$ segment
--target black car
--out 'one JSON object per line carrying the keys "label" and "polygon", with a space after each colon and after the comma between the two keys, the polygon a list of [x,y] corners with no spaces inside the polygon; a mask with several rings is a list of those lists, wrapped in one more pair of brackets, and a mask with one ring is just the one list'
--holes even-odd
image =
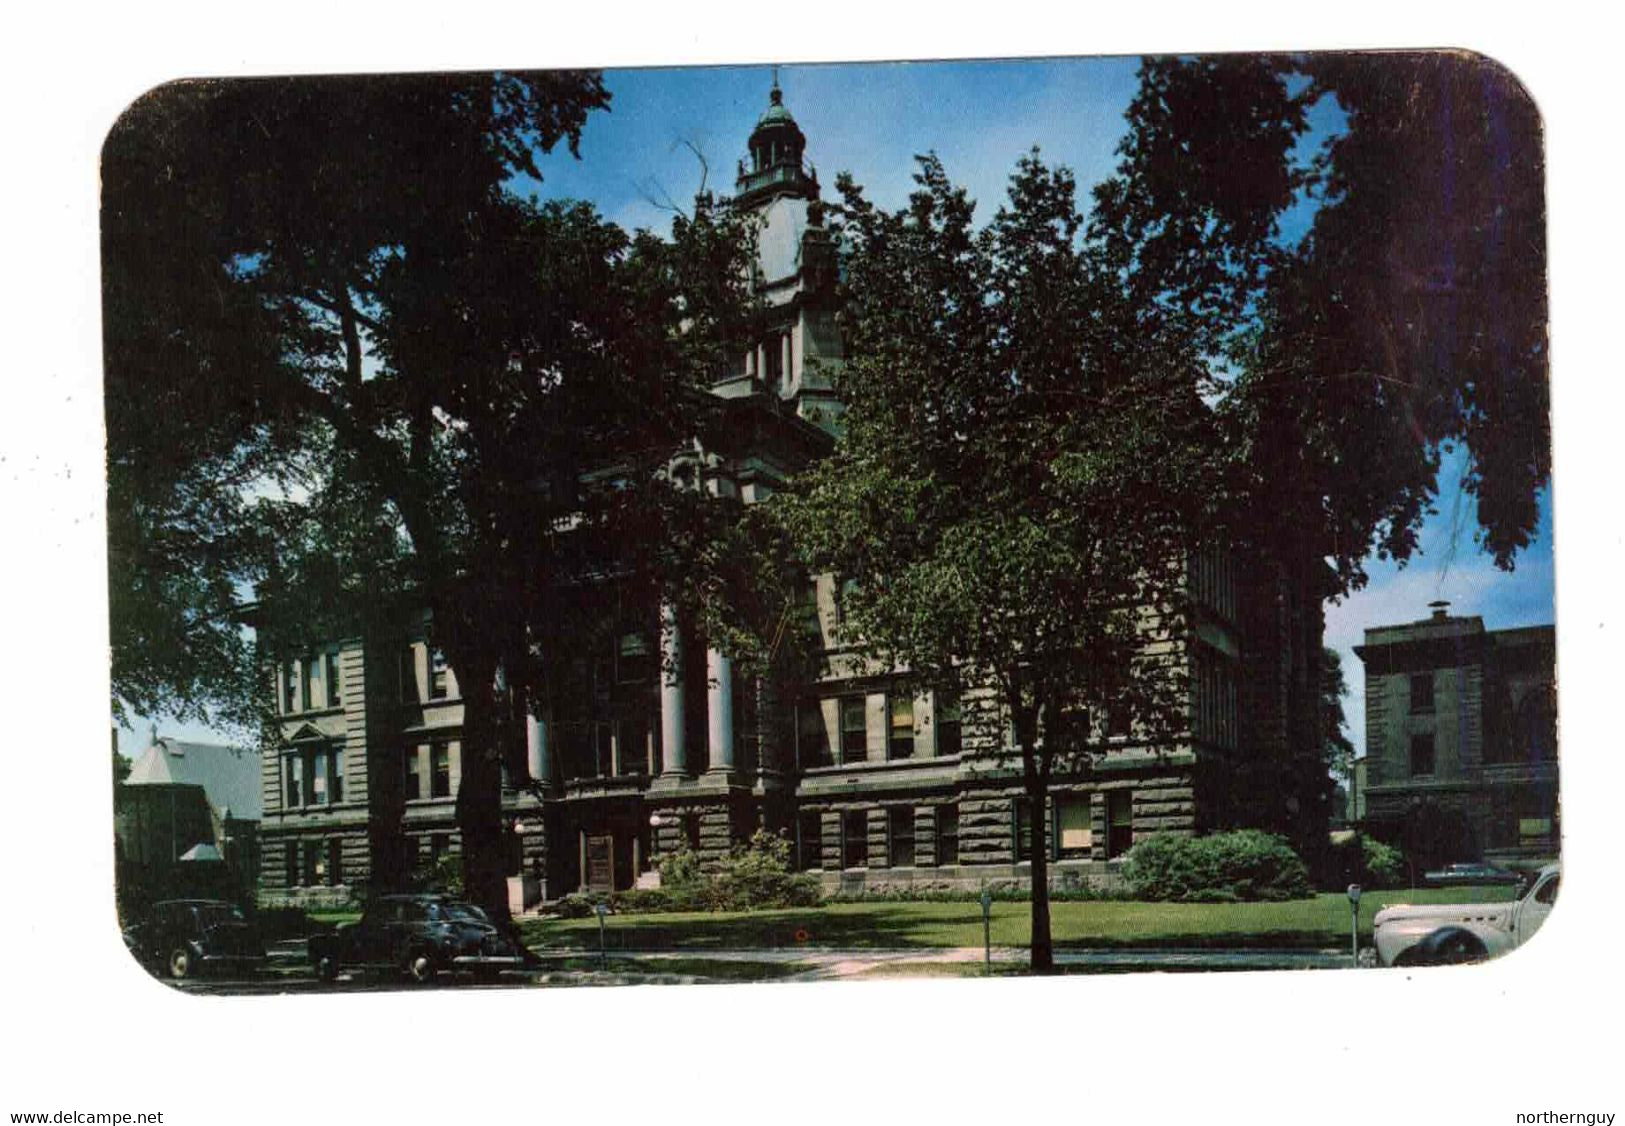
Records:
{"label": "black car", "polygon": [[1424,886],[1454,886],[1484,884],[1496,884],[1519,885],[1525,882],[1525,877],[1519,873],[1482,863],[1453,863],[1439,870],[1423,873]]}
{"label": "black car", "polygon": [[365,966],[403,972],[414,981],[427,982],[443,971],[466,970],[488,977],[523,965],[522,951],[499,931],[480,907],[434,894],[381,896],[368,904],[359,922],[340,927],[336,932],[310,936],[308,943],[310,961],[320,979],[333,980],[343,968]]}
{"label": "black car", "polygon": [[267,952],[260,933],[236,904],[217,900],[170,900],[154,903],[139,921],[124,930],[125,942],[137,959],[174,979],[185,979],[207,971],[253,972],[264,966]]}

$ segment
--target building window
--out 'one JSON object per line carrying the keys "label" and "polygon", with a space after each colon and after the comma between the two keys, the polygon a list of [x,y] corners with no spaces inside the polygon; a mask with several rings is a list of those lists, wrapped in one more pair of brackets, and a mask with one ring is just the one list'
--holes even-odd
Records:
{"label": "building window", "polygon": [[421,799],[423,795],[420,760],[421,747],[416,745],[407,745],[403,751],[404,774],[403,790],[405,800],[410,801]]}
{"label": "building window", "polygon": [[297,711],[299,674],[298,663],[289,661],[283,671],[283,713],[291,713]]}
{"label": "building window", "polygon": [[894,695],[889,698],[888,705],[889,722],[888,759],[906,759],[912,757],[914,752],[914,710],[912,697],[907,695]]}
{"label": "building window", "polygon": [[444,653],[437,648],[430,651],[430,674],[429,695],[431,699],[444,699],[448,694],[448,685],[449,667]]}
{"label": "building window", "polygon": [[867,813],[863,810],[847,810],[842,815],[842,867],[847,868],[867,868]]}
{"label": "building window", "polygon": [[1410,713],[1432,713],[1434,709],[1434,673],[1428,672],[1411,675],[1410,680]]}
{"label": "building window", "polygon": [[1553,836],[1553,823],[1550,817],[1536,816],[1518,817],[1518,844],[1524,848],[1546,845]]}
{"label": "building window", "polygon": [[419,703],[420,697],[416,661],[416,644],[408,643],[401,650],[399,656],[399,679],[400,697],[403,703]]}
{"label": "building window", "polygon": [[936,726],[937,756],[958,756],[962,751],[962,737],[961,699],[956,689],[937,690],[934,703],[934,721]]}
{"label": "building window", "polygon": [[300,880],[299,855],[298,841],[290,840],[286,843],[285,854],[285,883],[288,888],[293,888],[299,885]]}
{"label": "building window", "polygon": [[308,752],[310,756],[310,766],[306,773],[306,805],[325,805],[328,801],[328,771],[329,755],[325,748],[319,748]]}
{"label": "building window", "polygon": [[285,807],[295,808],[303,805],[303,763],[300,754],[296,751],[285,756]]}
{"label": "building window", "polygon": [[304,886],[315,887],[324,883],[326,870],[325,859],[319,841],[311,840],[305,842],[303,850],[304,866]]}
{"label": "building window", "polygon": [[1107,793],[1107,858],[1120,857],[1132,847],[1134,842],[1132,818],[1132,792],[1127,790],[1114,790]]}
{"label": "building window", "polygon": [[915,810],[911,807],[897,807],[888,810],[888,862],[891,867],[915,867]]}
{"label": "building window", "polygon": [[617,677],[620,683],[639,683],[649,679],[651,670],[651,652],[649,643],[642,633],[633,632],[622,635],[619,639]]}
{"label": "building window", "polygon": [[339,745],[332,748],[329,757],[329,797],[331,803],[336,804],[344,801],[344,764],[343,747]]}
{"label": "building window", "polygon": [[431,798],[449,798],[452,793],[452,776],[450,758],[450,745],[446,743],[431,744]]}
{"label": "building window", "polygon": [[1087,858],[1092,852],[1092,815],[1090,797],[1086,795],[1056,796],[1055,807],[1057,853],[1060,858]]}
{"label": "building window", "polygon": [[1126,704],[1115,701],[1108,705],[1106,712],[1106,733],[1109,738],[1127,738],[1132,732],[1132,718],[1130,710]]}
{"label": "building window", "polygon": [[821,635],[821,627],[818,604],[818,587],[815,579],[798,585],[795,595],[795,601],[792,611],[794,621],[811,637],[815,639]]}
{"label": "building window", "polygon": [[799,703],[796,710],[796,747],[798,764],[803,769],[830,765],[829,742],[820,701],[810,700]]}
{"label": "building window", "polygon": [[841,745],[841,760],[843,764],[867,761],[867,734],[866,699],[862,696],[841,697],[839,705]]}
{"label": "building window", "polygon": [[936,861],[938,865],[954,865],[958,863],[958,823],[957,806],[939,804],[936,808]]}
{"label": "building window", "polygon": [[1412,735],[1410,746],[1410,772],[1412,776],[1431,775],[1435,773],[1435,739],[1432,733]]}
{"label": "building window", "polygon": [[[1017,863],[1032,861],[1032,805],[1026,797],[1014,798],[1013,808],[1014,855]],[[1049,849],[1045,848],[1048,856]]]}
{"label": "building window", "polygon": [[304,676],[304,690],[303,701],[306,709],[314,709],[322,706],[323,695],[320,690],[320,684],[319,677],[320,665],[316,657],[312,655],[303,662]]}
{"label": "building window", "polygon": [[338,838],[330,838],[327,843],[328,849],[328,859],[327,870],[328,882],[333,886],[343,885],[343,861],[342,840]]}
{"label": "building window", "polygon": [[327,705],[334,708],[342,706],[342,688],[339,656],[336,651],[330,651],[324,656],[325,668],[325,677],[327,693]]}
{"label": "building window", "polygon": [[431,865],[436,865],[449,854],[450,844],[450,838],[448,834],[440,833],[430,835],[429,850]]}
{"label": "building window", "polygon": [[822,816],[816,812],[803,812],[798,815],[797,828],[798,868],[804,871],[822,869]]}
{"label": "building window", "polygon": [[645,718],[635,716],[621,719],[618,723],[619,774],[624,775],[639,775],[647,772],[647,760],[649,724]]}

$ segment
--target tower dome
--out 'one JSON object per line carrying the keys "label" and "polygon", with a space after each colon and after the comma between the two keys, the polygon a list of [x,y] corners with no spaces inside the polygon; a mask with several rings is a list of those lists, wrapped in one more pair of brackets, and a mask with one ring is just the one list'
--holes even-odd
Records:
{"label": "tower dome", "polygon": [[818,195],[816,178],[803,167],[806,138],[783,101],[783,96],[775,73],[767,109],[759,119],[749,138],[750,163],[748,168],[741,164],[736,187],[739,200],[749,205],[759,204],[776,195],[791,195],[812,199]]}

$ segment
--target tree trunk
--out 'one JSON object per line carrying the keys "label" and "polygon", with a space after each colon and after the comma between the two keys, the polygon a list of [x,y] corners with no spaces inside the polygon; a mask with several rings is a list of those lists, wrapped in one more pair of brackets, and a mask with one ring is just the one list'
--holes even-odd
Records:
{"label": "tree trunk", "polygon": [[502,818],[501,763],[496,703],[493,697],[494,666],[466,659],[453,665],[463,702],[461,773],[456,802],[456,815],[461,839],[464,893],[468,900],[482,908],[501,929],[511,927],[507,889],[508,854]]}
{"label": "tree trunk", "polygon": [[1031,882],[1031,968],[1034,973],[1051,973],[1054,967],[1048,876],[1048,844],[1045,826],[1047,786],[1029,779],[1026,792],[1029,805],[1029,847]]}

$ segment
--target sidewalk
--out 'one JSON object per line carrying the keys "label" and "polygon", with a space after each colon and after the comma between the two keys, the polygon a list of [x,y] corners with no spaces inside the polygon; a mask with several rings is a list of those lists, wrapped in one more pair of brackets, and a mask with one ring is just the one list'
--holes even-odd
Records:
{"label": "sidewalk", "polygon": [[[969,976],[984,962],[984,950],[980,947],[826,950],[826,948],[706,950],[611,950],[610,958],[647,964],[656,973],[662,962],[681,962],[688,966],[706,962],[783,964],[796,967],[797,971],[779,980],[829,980],[869,975],[885,977],[889,968],[906,974],[924,967],[961,967]],[[1352,962],[1346,950],[1217,950],[1213,949],[1121,950],[1057,949],[1055,955],[1056,965],[1086,972],[1179,971],[1226,971],[1348,968]],[[1029,963],[1030,951],[1020,947],[995,947],[990,958],[1001,969],[1015,969]],[[543,962],[590,957],[594,951],[579,949],[534,951]]]}

